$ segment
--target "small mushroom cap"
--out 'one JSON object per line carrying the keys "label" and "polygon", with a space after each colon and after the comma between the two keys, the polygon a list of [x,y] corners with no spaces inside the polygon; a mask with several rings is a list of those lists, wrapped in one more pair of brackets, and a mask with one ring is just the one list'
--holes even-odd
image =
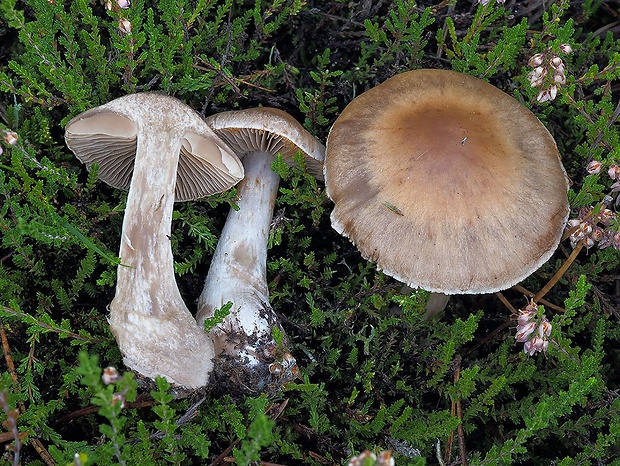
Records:
{"label": "small mushroom cap", "polygon": [[293,158],[300,150],[304,157],[307,171],[317,179],[323,179],[323,163],[325,151],[325,147],[303,127],[300,123],[287,113],[279,109],[266,107],[261,107],[243,110],[224,112],[209,116],[205,121],[235,152],[241,159],[246,153],[260,151],[275,155],[279,153],[289,165],[294,165]]}
{"label": "small mushroom cap", "polygon": [[511,287],[532,273],[550,258],[559,243],[569,211],[567,196],[568,182],[554,139],[534,114],[510,96],[482,80],[460,73],[438,70],[417,70],[403,73],[360,95],[346,107],[333,126],[328,137],[325,165],[326,192],[335,204],[331,217],[333,228],[353,241],[364,257],[374,262],[387,274],[414,287],[447,294],[493,292]]}
{"label": "small mushroom cap", "polygon": [[131,182],[138,139],[142,131],[168,131],[171,137],[181,138],[180,158],[178,163],[175,196],[176,201],[186,201],[200,198],[228,189],[243,178],[243,167],[232,151],[206,124],[193,109],[175,98],[157,93],[139,93],[121,97],[101,106],[79,114],[66,125],[65,139],[68,146],[89,169],[96,162],[99,166],[99,178],[115,188],[128,190]]}

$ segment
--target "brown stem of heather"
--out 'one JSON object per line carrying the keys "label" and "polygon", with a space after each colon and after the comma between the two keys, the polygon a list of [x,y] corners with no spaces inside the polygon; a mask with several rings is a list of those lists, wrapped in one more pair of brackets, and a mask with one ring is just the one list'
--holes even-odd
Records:
{"label": "brown stem of heather", "polygon": [[[539,302],[549,309],[552,309],[558,312],[564,313],[565,309],[552,303],[549,301],[541,298]],[[526,296],[532,298],[537,294],[533,292],[520,285],[516,285],[511,288],[517,291],[522,293]]]}
{"label": "brown stem of heather", "polygon": [[[446,442],[445,449],[443,464],[451,464],[451,455],[452,447],[454,439],[454,431],[451,431],[448,438]],[[456,416],[456,403],[452,401],[451,406],[451,416]]]}
{"label": "brown stem of heather", "polygon": [[[14,363],[12,359],[10,348],[7,336],[5,331],[4,324],[0,324],[0,337],[2,344],[7,369],[17,390],[18,379]],[[49,453],[38,438],[31,438],[30,442],[43,461],[49,466],[56,466],[55,462]],[[26,408],[22,401],[18,401],[18,407],[21,414],[26,413]]]}
{"label": "brown stem of heather", "polygon": [[[451,411],[451,415],[455,415],[459,420],[460,422],[457,428],[457,433],[459,448],[459,452],[461,460],[461,465],[467,466],[464,427],[463,429],[462,421],[463,420],[461,399],[452,402]],[[454,432],[451,432],[447,440],[444,458],[444,463],[449,465],[451,457],[451,449],[454,437]],[[456,384],[460,378],[460,374],[461,356],[457,356],[454,361],[454,383]]]}
{"label": "brown stem of heather", "polygon": [[[456,415],[460,422],[457,428],[458,436],[459,450],[461,459],[461,463],[463,466],[467,466],[467,456],[465,442],[465,437],[464,430],[462,422],[463,420],[461,400],[459,399],[456,403]],[[456,366],[454,378],[455,384],[460,378],[460,366],[461,358],[459,355],[456,359]]]}
{"label": "brown stem of heather", "polygon": [[5,361],[7,366],[7,369],[14,384],[18,383],[17,382],[17,375],[15,369],[14,363],[12,359],[11,353],[7,336],[5,330],[3,323],[0,327],[0,336],[2,343]]}
{"label": "brown stem of heather", "polygon": [[511,311],[511,313],[515,313],[517,311],[516,310],[512,305],[504,296],[501,292],[496,292],[495,294],[501,302],[505,305],[507,309]]}
{"label": "brown stem of heather", "polygon": [[564,263],[551,279],[549,281],[533,298],[534,302],[539,302],[553,287],[562,277],[577,257],[584,245],[584,240],[581,240],[577,245]]}

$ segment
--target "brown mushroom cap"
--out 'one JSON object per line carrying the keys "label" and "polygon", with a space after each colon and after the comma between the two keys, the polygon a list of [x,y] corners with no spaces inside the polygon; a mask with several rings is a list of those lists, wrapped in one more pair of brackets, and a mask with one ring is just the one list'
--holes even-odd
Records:
{"label": "brown mushroom cap", "polygon": [[362,94],[349,104],[335,122],[328,138],[325,166],[326,192],[335,204],[331,217],[333,227],[354,242],[364,257],[374,262],[387,274],[412,286],[446,294],[494,292],[517,284],[547,261],[557,247],[569,212],[567,196],[568,182],[554,139],[534,114],[510,96],[482,80],[460,73],[438,70],[417,70],[403,73]]}
{"label": "brown mushroom cap", "polygon": [[304,156],[307,171],[317,179],[323,179],[323,163],[325,147],[305,129],[300,123],[287,113],[279,109],[266,107],[260,107],[242,110],[223,112],[210,116],[205,120],[214,131],[229,145],[241,159],[246,153],[260,151],[275,155],[280,153],[287,164],[294,165],[293,158],[300,150]]}
{"label": "brown mushroom cap", "polygon": [[[141,119],[132,117],[140,112],[137,108],[143,111],[179,113],[178,117],[179,125],[187,120],[187,113],[193,111],[173,97],[152,93],[141,93],[128,95],[78,115],[67,124],[65,135],[66,143],[75,154],[89,169],[96,162],[99,166],[98,177],[114,188],[128,190],[131,182]],[[228,189],[243,177],[243,168],[237,159],[229,153],[230,149],[201,120],[196,113],[192,127],[188,127],[183,137],[178,165],[175,197],[176,201],[186,201],[200,198]]]}

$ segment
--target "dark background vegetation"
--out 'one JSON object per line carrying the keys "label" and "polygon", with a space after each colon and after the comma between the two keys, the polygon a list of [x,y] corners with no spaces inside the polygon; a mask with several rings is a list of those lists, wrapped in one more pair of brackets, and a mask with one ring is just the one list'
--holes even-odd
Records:
{"label": "dark background vegetation", "polygon": [[[128,10],[108,11],[101,2],[54,0],[0,1],[0,127],[20,135],[17,146],[0,146],[0,298],[5,356],[2,404],[7,414],[2,441],[11,448],[1,461],[11,465],[18,449],[23,464],[187,464],[340,465],[362,450],[392,450],[397,465],[437,464],[620,465],[620,353],[620,251],[585,247],[546,298],[545,313],[554,326],[548,353],[527,356],[514,340],[515,310],[527,305],[526,290],[537,293],[571,255],[571,244],[564,240],[552,259],[517,288],[495,295],[453,297],[444,315],[429,321],[422,320],[427,293],[412,291],[380,273],[329,226],[330,205],[321,186],[298,169],[285,173],[277,206],[268,266],[272,304],[282,319],[302,376],[275,395],[222,393],[215,387],[189,398],[174,400],[163,380],[151,391],[139,387],[129,372],[120,383],[103,387],[100,368],[109,365],[125,370],[106,321],[106,307],[114,295],[115,265],[125,194],[96,181],[63,145],[63,124],[80,112],[130,92],[153,90],[176,96],[203,114],[266,105],[287,110],[324,142],[337,115],[354,97],[402,71],[420,68],[452,69],[485,79],[531,108],[555,136],[572,185],[569,195],[574,218],[581,208],[599,205],[606,193],[615,196],[605,169],[620,161],[620,1],[511,1],[483,6],[467,1],[241,1],[237,0],[134,2]],[[173,240],[178,283],[191,310],[199,293],[234,191],[176,207]],[[540,105],[528,81],[528,59],[537,52],[557,52],[567,42],[574,51],[565,57],[567,79],[555,100]],[[590,160],[600,160],[606,168],[595,176],[584,171]],[[116,30],[120,14],[132,22],[131,35]],[[112,398],[122,392],[128,402],[123,409]]]}

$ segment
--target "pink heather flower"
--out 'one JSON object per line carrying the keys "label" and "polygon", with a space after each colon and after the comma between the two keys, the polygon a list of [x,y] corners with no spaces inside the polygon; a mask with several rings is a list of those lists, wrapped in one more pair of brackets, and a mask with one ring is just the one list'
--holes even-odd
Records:
{"label": "pink heather flower", "polygon": [[114,3],[110,0],[106,0],[105,5],[107,10],[110,11],[118,11],[119,7],[121,9],[127,9],[129,8],[131,4],[130,0],[115,0]]}
{"label": "pink heather flower", "polygon": [[530,301],[527,307],[523,310],[519,310],[518,323],[515,338],[516,342],[524,343],[524,352],[531,356],[536,352],[543,352],[547,350],[548,346],[548,339],[552,330],[552,326],[548,319],[544,316],[538,316],[538,307],[534,301]]}
{"label": "pink heather flower", "polygon": [[608,174],[612,180],[616,180],[620,179],[620,166],[616,165],[617,164],[613,164],[609,167],[608,172]]}
{"label": "pink heather flower", "polygon": [[531,341],[532,347],[533,348],[537,351],[542,351],[544,347],[544,340],[543,338],[538,336],[534,336]]}
{"label": "pink heather flower", "polygon": [[382,452],[378,457],[373,453],[368,450],[366,450],[358,456],[350,459],[348,466],[362,466],[367,464],[367,460],[371,460],[373,465],[378,466],[394,466],[395,463],[390,450]]}
{"label": "pink heather flower", "polygon": [[599,249],[604,249],[612,245],[613,239],[613,233],[611,230],[607,229],[603,231],[603,238],[600,240],[598,245]]}
{"label": "pink heather flower", "polygon": [[548,337],[550,336],[552,328],[552,326],[548,319],[545,317],[541,318],[541,322],[538,327],[538,333],[541,338]]}
{"label": "pink heather flower", "polygon": [[539,77],[532,75],[533,71],[529,76],[529,79],[531,87],[538,87],[542,86],[543,82],[543,77]]}
{"label": "pink heather flower", "polygon": [[122,393],[115,393],[112,398],[112,404],[114,405],[118,403],[120,403],[120,405],[121,409],[125,407],[125,395]]}
{"label": "pink heather flower", "polygon": [[557,95],[558,88],[556,84],[553,84],[547,89],[540,91],[537,97],[537,101],[541,103],[548,101],[551,101],[555,99]]}
{"label": "pink heather flower", "polygon": [[556,98],[558,89],[557,85],[553,84],[554,85],[551,85],[549,89],[550,95],[550,99],[553,100]]}
{"label": "pink heather flower", "polygon": [[550,91],[545,89],[545,90],[540,91],[537,97],[537,101],[540,103],[544,103],[544,102],[552,100],[551,97]]}
{"label": "pink heather flower", "polygon": [[546,346],[544,340],[538,336],[535,336],[530,340],[524,343],[524,352],[528,353],[531,357],[536,351],[540,352],[544,351],[547,346],[548,348],[548,342]]}
{"label": "pink heather flower", "polygon": [[532,313],[527,311],[520,311],[517,321],[518,323],[518,327],[522,327],[529,323],[536,313]]}
{"label": "pink heather flower", "polygon": [[120,378],[120,376],[118,372],[115,368],[110,366],[103,369],[102,382],[106,385],[117,382]]}
{"label": "pink heather flower", "polygon": [[580,226],[578,230],[579,234],[581,236],[580,240],[581,239],[591,234],[593,229],[592,224],[589,222],[583,222]]}
{"label": "pink heather flower", "polygon": [[13,131],[5,131],[3,135],[3,139],[7,144],[12,145],[16,145],[18,141],[19,137],[17,133]]}
{"label": "pink heather flower", "polygon": [[588,165],[586,169],[589,174],[598,174],[602,168],[603,164],[599,161],[597,160],[592,160]]}
{"label": "pink heather flower", "polygon": [[533,70],[534,76],[538,78],[542,78],[546,76],[547,72],[547,70],[545,67],[539,66]]}
{"label": "pink heather flower", "polygon": [[131,29],[132,27],[130,21],[124,18],[120,18],[118,25],[118,28],[121,33],[127,34],[131,34]]}
{"label": "pink heather flower", "polygon": [[612,247],[617,250],[620,250],[620,231],[613,236],[612,243]]}
{"label": "pink heather flower", "polygon": [[376,460],[376,455],[375,455],[371,452],[369,450],[365,450],[367,451],[362,452],[359,456],[351,458],[348,464],[350,466],[354,466],[361,465],[364,463],[366,459],[370,459],[374,461]]}
{"label": "pink heather flower", "polygon": [[544,78],[547,74],[547,67],[539,66],[534,69],[528,74],[528,78],[532,87],[538,87],[542,86]]}
{"label": "pink heather flower", "polygon": [[[529,340],[529,336],[536,330],[537,326],[536,322],[528,322],[527,324],[521,327],[519,332],[515,336],[516,341],[521,342],[525,342]],[[519,327],[516,328],[519,330]]]}
{"label": "pink heather flower", "polygon": [[378,464],[382,466],[393,466],[395,465],[395,461],[393,457],[391,455],[391,451],[388,450],[383,452],[379,454],[378,459]]}
{"label": "pink heather flower", "polygon": [[573,49],[572,48],[569,44],[564,43],[559,46],[561,52],[566,54],[570,54],[571,53]]}
{"label": "pink heather flower", "polygon": [[524,326],[536,316],[538,309],[538,307],[532,299],[524,309],[519,311],[518,322],[519,326]]}
{"label": "pink heather flower", "polygon": [[550,60],[550,64],[554,69],[558,69],[559,67],[563,67],[563,62],[561,58],[556,56]]}
{"label": "pink heather flower", "polygon": [[617,216],[612,210],[608,209],[604,208],[606,209],[601,210],[597,217],[598,220],[602,225],[607,226],[611,225],[617,217]]}
{"label": "pink heather flower", "polygon": [[539,67],[542,64],[544,60],[544,54],[542,53],[537,53],[528,60],[528,65],[533,68]]}
{"label": "pink heather flower", "polygon": [[592,240],[597,242],[601,241],[604,237],[605,236],[604,229],[601,228],[597,226],[593,226],[593,230],[590,236]]}
{"label": "pink heather flower", "polygon": [[524,351],[525,353],[530,355],[531,356],[534,354],[536,350],[532,348],[532,344],[531,340],[529,340],[524,343]]}

